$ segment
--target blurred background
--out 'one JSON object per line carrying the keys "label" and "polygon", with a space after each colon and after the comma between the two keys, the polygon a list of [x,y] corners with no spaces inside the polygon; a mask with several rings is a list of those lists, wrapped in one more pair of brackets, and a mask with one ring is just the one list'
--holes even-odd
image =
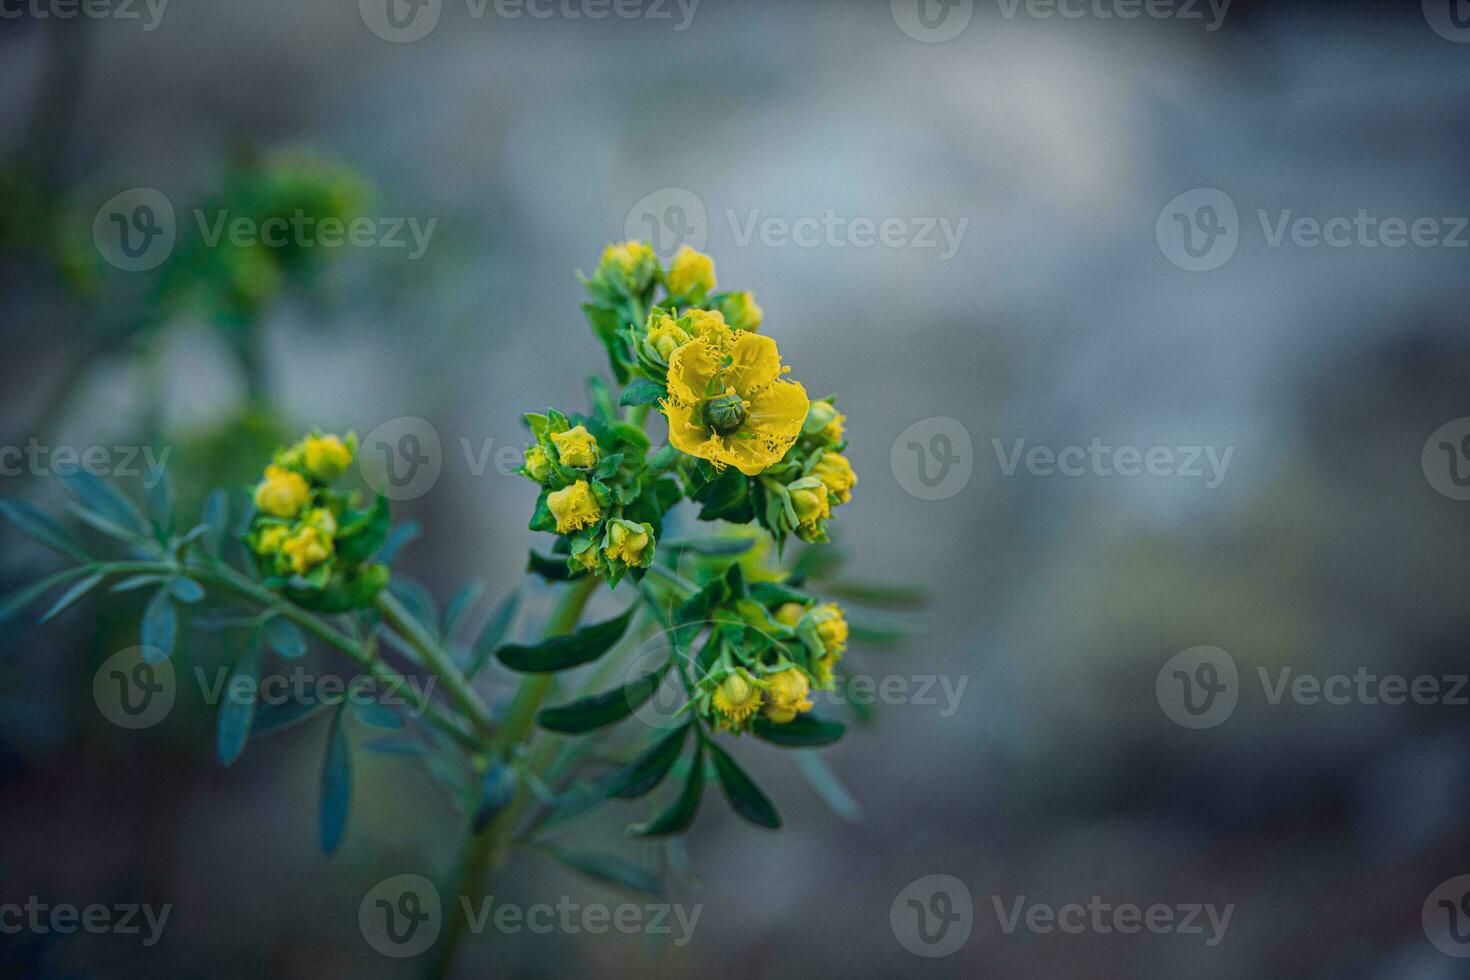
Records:
{"label": "blurred background", "polygon": [[[523,411],[584,408],[584,377],[607,367],[576,307],[603,245],[630,235],[711,252],[723,288],[754,290],[787,362],[813,395],[838,392],[861,485],[837,523],[853,575],[926,589],[926,609],[884,615],[909,638],[896,648],[855,644],[849,666],[888,694],[824,759],[852,799],[834,810],[779,751],[741,742],[736,751],[780,803],[788,826],[774,835],[741,823],[713,793],[682,850],[693,873],[671,883],[672,900],[703,909],[691,939],[570,933],[471,936],[456,975],[742,977],[1453,978],[1467,973],[1425,933],[1432,891],[1469,870],[1470,730],[1465,702],[1385,704],[1355,693],[1339,705],[1273,692],[1280,676],[1435,676],[1446,695],[1466,669],[1470,441],[1466,168],[1470,105],[1470,23],[1463,4],[1163,5],[1129,19],[1120,0],[1054,7],[1024,2],[641,2],[599,19],[596,0],[520,5],[382,2],[113,4],[65,19],[66,3],[4,0],[0,34],[0,332],[0,447],[163,449],[183,506],[197,509],[209,487],[244,485],[273,446],[313,426],[366,433],[423,418],[441,441],[438,481],[394,510],[424,529],[399,563],[444,603],[472,578],[494,599],[520,587],[535,487],[495,464],[495,450],[524,445]],[[158,944],[127,936],[0,935],[5,976],[409,977],[422,966],[376,953],[357,926],[361,897],[388,875],[446,873],[463,819],[422,769],[398,759],[363,758],[346,844],[330,859],[315,849],[320,720],[259,741],[228,771],[214,759],[213,713],[188,686],[164,723],[133,733],[108,724],[91,697],[97,665],[134,642],[140,599],[105,593],[43,628],[12,619],[0,641],[0,901],[171,903]],[[1233,908],[1224,935],[1201,934],[1005,928],[1012,907],[1093,902]],[[217,216],[291,213],[372,217],[371,243],[333,249],[202,244]],[[530,855],[511,863],[496,899],[521,904],[630,900]],[[1173,656],[1208,645],[1236,667],[1226,717],[1181,715]],[[930,945],[901,898],[934,874],[956,878],[973,910],[953,951]],[[125,215],[164,199],[177,240],[161,268],[106,244],[108,205],[121,193]],[[55,560],[0,526],[0,582],[6,593],[38,578]],[[0,494],[57,505],[45,463],[7,468]],[[516,630],[532,635],[549,589],[531,583]],[[592,834],[614,842],[643,809],[625,804]],[[1041,456],[1099,444],[1067,474]],[[1117,448],[1169,450],[1141,473]]]}

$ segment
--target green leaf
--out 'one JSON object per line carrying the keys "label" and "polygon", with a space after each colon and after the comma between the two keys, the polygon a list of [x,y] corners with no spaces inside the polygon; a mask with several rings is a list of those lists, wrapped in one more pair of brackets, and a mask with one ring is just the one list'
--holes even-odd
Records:
{"label": "green leaf", "polygon": [[928,594],[922,587],[840,580],[829,583],[825,590],[836,598],[844,599],[863,605],[900,609],[917,609],[926,606],[929,600]]}
{"label": "green leaf", "polygon": [[605,786],[605,795],[612,798],[633,799],[644,795],[654,789],[665,777],[681,753],[688,736],[691,726],[685,725],[667,734],[627,765],[613,774]]}
{"label": "green leaf", "polygon": [[442,632],[445,637],[452,636],[458,624],[463,617],[478,601],[484,590],[484,584],[478,581],[471,581],[464,586],[451,600],[444,613],[443,620]]}
{"label": "green leaf", "polygon": [[495,762],[488,768],[481,782],[478,801],[472,822],[473,832],[477,835],[485,829],[505,807],[513,801],[516,788],[516,778],[514,772],[500,762]]}
{"label": "green leaf", "polygon": [[606,384],[601,378],[594,376],[588,376],[587,385],[589,400],[599,418],[610,421],[616,418],[616,411],[611,400],[611,395]]}
{"label": "green leaf", "polygon": [[521,596],[518,591],[507,596],[496,609],[488,621],[475,645],[466,672],[467,678],[473,679],[483,668],[493,653],[503,642],[519,608]]}
{"label": "green leaf", "polygon": [[781,819],[773,803],[727,752],[710,742],[707,746],[713,760],[718,779],[731,806],[742,818],[754,824],[771,829],[778,829],[781,825]]}
{"label": "green leaf", "polygon": [[583,571],[573,572],[568,564],[567,556],[563,555],[545,556],[531,549],[526,570],[537,575],[546,581],[554,583],[570,581],[585,577],[587,572]]}
{"label": "green leaf", "polygon": [[388,499],[378,494],[375,498],[372,509],[344,527],[335,541],[336,558],[341,564],[352,565],[367,561],[386,546],[391,528],[391,514]]}
{"label": "green leaf", "polygon": [[352,784],[352,769],[350,751],[342,721],[343,712],[340,706],[334,715],[330,726],[320,779],[319,834],[319,845],[323,853],[331,854],[337,850],[343,838],[351,802]]}
{"label": "green leaf", "polygon": [[726,538],[710,537],[695,539],[677,539],[664,542],[662,546],[674,549],[691,551],[703,555],[717,557],[735,556],[749,552],[756,543],[756,538]]}
{"label": "green leaf", "polygon": [[252,737],[257,739],[286,730],[312,718],[331,707],[333,702],[290,699],[275,703],[268,702],[257,706],[252,727]]}
{"label": "green leaf", "polygon": [[563,705],[543,709],[536,717],[542,728],[566,734],[582,734],[621,721],[652,697],[668,669],[666,665],[619,688]]}
{"label": "green leaf", "polygon": [[142,620],[140,645],[144,648],[144,659],[151,663],[159,663],[173,655],[176,643],[178,628],[177,615],[168,587],[158,589],[145,608]]}
{"label": "green leaf", "polygon": [[142,538],[140,534],[114,522],[99,514],[73,502],[69,507],[69,511],[80,520],[97,531],[114,539],[130,543],[138,542]]}
{"label": "green leaf", "polygon": [[429,636],[438,639],[439,616],[435,602],[432,596],[424,586],[414,580],[399,576],[395,576],[388,586],[390,593],[401,601],[407,611]]}
{"label": "green leaf", "polygon": [[416,521],[407,521],[391,530],[379,553],[378,560],[387,565],[394,560],[401,549],[421,535],[421,527]]}
{"label": "green leaf", "polygon": [[54,587],[77,579],[90,574],[93,569],[89,566],[83,566],[58,572],[38,582],[16,591],[0,601],[0,623],[4,623],[22,611]]}
{"label": "green leaf", "polygon": [[43,624],[48,622],[55,618],[83,597],[99,584],[105,577],[104,573],[99,572],[77,583],[57,600],[55,604],[42,616],[39,622]]}
{"label": "green leaf", "polygon": [[404,726],[404,719],[390,707],[376,702],[355,700],[348,700],[355,715],[360,721],[372,727],[387,730],[401,730]]}
{"label": "green leaf", "polygon": [[702,741],[696,743],[695,753],[685,784],[676,800],[668,809],[648,823],[630,829],[633,834],[644,837],[667,836],[683,832],[691,825],[697,813],[703,793],[705,779],[704,746]]}
{"label": "green leaf", "polygon": [[153,574],[139,574],[123,579],[111,587],[109,591],[116,593],[128,592],[155,584],[167,582],[168,576]]}
{"label": "green leaf", "polygon": [[50,516],[24,500],[12,498],[0,498],[0,517],[9,521],[21,531],[40,543],[58,552],[82,561],[91,560],[85,550],[68,529]]}
{"label": "green leaf", "polygon": [[193,579],[185,576],[180,576],[171,580],[169,587],[174,597],[180,601],[190,604],[198,603],[205,598],[205,591],[202,585]]}
{"label": "green leaf", "polygon": [[166,470],[160,470],[157,479],[151,487],[146,488],[146,500],[148,517],[161,543],[167,540],[173,529],[173,514],[174,498],[171,481]]}
{"label": "green leaf", "polygon": [[520,672],[543,673],[564,670],[594,661],[610,650],[624,634],[637,607],[636,603],[614,619],[582,628],[569,635],[551,638],[533,646],[507,645],[497,650],[495,655],[506,667]]}
{"label": "green leaf", "polygon": [[83,509],[103,518],[105,522],[135,536],[144,533],[144,523],[135,505],[108,482],[83,470],[78,471],[62,477],[63,484],[76,498]]}
{"label": "green leaf", "polygon": [[557,860],[579,873],[600,882],[658,898],[664,895],[663,884],[655,873],[639,865],[615,856],[566,851],[558,848],[551,848],[547,851]]}
{"label": "green leaf", "polygon": [[307,651],[307,642],[305,636],[296,624],[281,616],[274,616],[264,623],[263,634],[266,642],[275,653],[286,659],[298,659],[304,656]]}
{"label": "green leaf", "polygon": [[202,520],[208,529],[205,539],[206,548],[210,554],[218,556],[225,538],[228,519],[228,494],[223,490],[214,490],[205,501]]}
{"label": "green leaf", "polygon": [[653,381],[645,379],[635,379],[623,390],[618,403],[623,406],[634,406],[653,405],[668,397],[666,387]]}
{"label": "green leaf", "polygon": [[222,765],[231,766],[243,753],[251,732],[259,690],[260,659],[258,642],[253,640],[235,664],[225,689],[217,720],[217,752]]}
{"label": "green leaf", "polygon": [[752,726],[752,732],[758,737],[772,744],[787,747],[807,748],[827,745],[837,742],[847,730],[842,723],[817,717],[809,713],[800,715],[786,724],[776,724],[764,718],[756,719]]}

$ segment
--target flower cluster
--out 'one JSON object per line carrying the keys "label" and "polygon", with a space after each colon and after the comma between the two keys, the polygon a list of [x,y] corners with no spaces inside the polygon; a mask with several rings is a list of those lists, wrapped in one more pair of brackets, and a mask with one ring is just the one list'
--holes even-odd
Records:
{"label": "flower cluster", "polygon": [[253,491],[254,509],[247,540],[258,561],[266,585],[287,591],[293,599],[311,608],[340,609],[356,608],[368,602],[387,581],[387,568],[369,563],[386,535],[388,516],[386,501],[378,497],[370,508],[360,507],[360,493],[333,489],[356,458],[356,438],[314,432],[293,445],[277,452]]}

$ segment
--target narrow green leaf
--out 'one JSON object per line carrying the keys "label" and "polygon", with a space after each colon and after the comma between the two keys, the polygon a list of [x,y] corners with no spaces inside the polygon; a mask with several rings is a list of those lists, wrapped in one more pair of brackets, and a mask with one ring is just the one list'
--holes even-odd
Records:
{"label": "narrow green leaf", "polygon": [[388,589],[403,605],[412,617],[430,637],[439,638],[439,615],[433,597],[423,585],[407,577],[395,575],[389,583]]}
{"label": "narrow green leaf", "polygon": [[154,574],[141,574],[128,577],[113,585],[109,591],[116,593],[122,593],[168,581],[167,576]]}
{"label": "narrow green leaf", "polygon": [[210,554],[218,556],[226,535],[229,508],[228,495],[224,490],[215,490],[208,497],[204,506],[202,520],[208,530],[205,536],[205,545]]}
{"label": "narrow green leaf", "polygon": [[804,748],[828,745],[837,742],[847,730],[842,723],[817,717],[809,713],[799,715],[789,723],[777,724],[760,717],[752,724],[752,732],[758,737],[768,742],[779,746]]}
{"label": "narrow green leaf", "polygon": [[324,853],[331,854],[338,849],[344,834],[351,802],[352,788],[352,769],[350,751],[343,723],[343,712],[340,707],[334,715],[329,730],[320,780],[319,845]]}
{"label": "narrow green leaf", "polygon": [[487,770],[481,782],[478,800],[472,823],[475,835],[481,833],[514,798],[516,786],[516,777],[513,771],[502,763],[496,761]]}
{"label": "narrow green leaf", "polygon": [[594,661],[603,655],[615,645],[625,632],[637,607],[636,603],[619,616],[611,620],[585,627],[569,635],[551,638],[533,646],[507,645],[496,651],[496,657],[508,668],[522,672],[543,673],[563,670]]}
{"label": "narrow green leaf", "polygon": [[327,701],[321,701],[288,699],[277,702],[268,702],[257,705],[251,731],[252,738],[258,739],[287,730],[315,717],[333,705]]}
{"label": "narrow green leaf", "polygon": [[411,737],[399,736],[388,736],[374,739],[363,743],[362,747],[368,751],[376,754],[406,756],[421,756],[425,754],[427,749],[423,743]]}
{"label": "narrow green leaf", "polygon": [[668,669],[666,665],[623,686],[600,695],[585,698],[563,705],[546,708],[539,712],[537,720],[541,727],[564,734],[582,734],[621,721],[652,697]]}
{"label": "narrow green leaf", "polygon": [[352,565],[367,561],[385,547],[391,530],[391,514],[388,499],[380,495],[375,497],[372,509],[356,521],[344,527],[335,542],[336,557],[341,564]]}
{"label": "narrow green leaf", "polygon": [[169,588],[175,598],[184,603],[193,604],[200,602],[205,598],[205,591],[201,584],[193,579],[185,576],[180,576],[171,580]]}
{"label": "narrow green leaf", "polygon": [[547,582],[556,583],[570,581],[586,577],[587,572],[582,571],[573,572],[569,566],[566,554],[545,556],[532,549],[528,554],[527,571],[537,575]]}
{"label": "narrow green leaf", "polygon": [[778,829],[781,825],[781,819],[773,803],[727,752],[710,742],[707,746],[713,760],[718,780],[732,808],[744,819],[754,824],[771,829]]}
{"label": "narrow green leaf", "polygon": [[677,539],[661,543],[660,547],[691,551],[702,555],[723,557],[743,554],[751,550],[756,543],[756,538],[730,538],[708,537],[709,538]]}
{"label": "narrow green leaf", "polygon": [[667,397],[667,392],[664,386],[647,379],[635,379],[623,390],[618,403],[623,406],[634,406],[653,405]]}
{"label": "narrow green leaf", "polygon": [[702,741],[696,743],[695,752],[686,782],[678,797],[668,809],[648,823],[629,829],[634,835],[645,837],[666,836],[681,833],[691,825],[697,813],[703,793],[705,780],[704,745]]}
{"label": "narrow green leaf", "polygon": [[9,521],[18,529],[40,543],[58,552],[85,562],[90,560],[85,550],[68,529],[50,516],[26,501],[13,498],[0,498],[0,517]]}
{"label": "narrow green leaf", "polygon": [[151,487],[146,487],[146,501],[148,518],[160,542],[166,541],[173,531],[173,515],[174,497],[171,481],[166,470],[160,470],[155,481]]}
{"label": "narrow green leaf", "polygon": [[253,640],[235,664],[225,689],[217,720],[217,753],[222,764],[229,767],[242,755],[250,735],[259,693],[260,655],[258,642]]}
{"label": "narrow green leaf", "polygon": [[667,734],[627,765],[613,774],[605,785],[604,792],[607,797],[622,799],[632,799],[645,795],[661,783],[681,753],[690,731],[690,725],[685,725]]}
{"label": "narrow green leaf", "polygon": [[462,618],[478,601],[484,590],[484,584],[478,581],[471,581],[464,586],[451,600],[446,608],[443,618],[442,632],[445,637],[451,637]]}
{"label": "narrow green leaf", "polygon": [[83,509],[101,517],[106,522],[135,536],[144,533],[145,525],[135,505],[108,482],[83,470],[79,470],[61,478],[65,486],[76,498]]}
{"label": "narrow green leaf", "polygon": [[407,521],[392,529],[378,554],[378,561],[389,565],[396,557],[399,551],[408,544],[417,539],[422,533],[420,525],[414,521]]}
{"label": "narrow green leaf", "polygon": [[77,518],[100,533],[117,540],[131,543],[138,542],[141,537],[138,533],[118,524],[99,514],[74,503],[69,506],[69,511]]}
{"label": "narrow green leaf", "polygon": [[263,631],[266,642],[275,653],[284,658],[291,659],[298,659],[304,656],[307,651],[307,641],[301,630],[291,621],[281,616],[275,616],[266,621]]}
{"label": "narrow green leaf", "polygon": [[648,869],[617,856],[566,851],[559,848],[549,848],[548,853],[573,870],[599,882],[658,898],[664,895],[663,884],[657,875]]}
{"label": "narrow green leaf", "polygon": [[177,615],[168,587],[158,589],[146,606],[141,623],[141,645],[144,649],[144,659],[151,663],[158,663],[169,658],[174,652],[178,630]]}
{"label": "narrow green leaf", "polygon": [[468,678],[473,679],[483,668],[492,654],[503,642],[518,611],[521,599],[519,590],[507,596],[496,609],[487,622],[473,649],[466,672]]}
{"label": "narrow green leaf", "polygon": [[401,730],[404,726],[404,721],[401,715],[388,706],[374,702],[367,702],[355,700],[350,701],[354,715],[362,722],[372,727],[387,730]]}
{"label": "narrow green leaf", "polygon": [[81,566],[58,572],[29,586],[22,588],[0,600],[0,623],[4,623],[22,611],[54,587],[77,579],[92,573],[92,566]]}
{"label": "narrow green leaf", "polygon": [[58,599],[56,603],[42,616],[39,622],[43,624],[48,622],[55,618],[83,597],[104,580],[104,574],[99,572],[77,583]]}

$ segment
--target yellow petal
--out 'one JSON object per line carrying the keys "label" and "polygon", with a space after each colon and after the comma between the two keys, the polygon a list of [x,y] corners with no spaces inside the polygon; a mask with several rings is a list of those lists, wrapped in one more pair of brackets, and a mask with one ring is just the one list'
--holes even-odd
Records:
{"label": "yellow petal", "polygon": [[725,375],[727,383],[743,396],[749,397],[750,393],[774,382],[781,373],[780,355],[776,344],[770,337],[743,332],[738,334],[731,352],[731,365]]}
{"label": "yellow petal", "polygon": [[684,405],[692,405],[705,398],[711,381],[717,373],[719,361],[718,352],[703,342],[690,342],[678,348],[671,356],[668,374],[668,389],[673,400]]}
{"label": "yellow petal", "polygon": [[711,432],[696,421],[697,405],[669,402],[664,404],[664,412],[668,420],[669,440],[674,447],[682,452],[699,458],[712,459],[712,445],[717,444],[718,440]]}
{"label": "yellow petal", "polygon": [[794,443],[799,435],[809,407],[809,401],[802,384],[795,382],[777,382],[753,397],[747,410],[745,428],[757,434],[762,440],[781,445],[782,455]]}

